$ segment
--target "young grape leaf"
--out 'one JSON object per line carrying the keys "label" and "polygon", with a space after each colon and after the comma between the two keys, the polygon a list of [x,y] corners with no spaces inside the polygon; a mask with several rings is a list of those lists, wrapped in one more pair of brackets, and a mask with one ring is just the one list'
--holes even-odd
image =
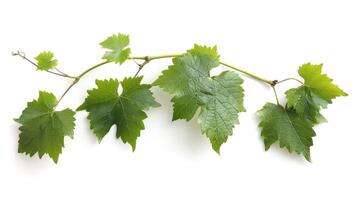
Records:
{"label": "young grape leaf", "polygon": [[326,119],[321,115],[320,110],[322,108],[326,108],[328,102],[324,99],[320,97],[312,91],[309,87],[305,86],[301,86],[297,88],[293,88],[287,91],[286,92],[287,103],[287,107],[295,109],[297,113],[301,115],[306,117],[308,119],[314,124],[318,124],[324,122],[326,122]]}
{"label": "young grape leaf", "polygon": [[304,85],[308,87],[316,94],[329,103],[331,103],[333,99],[339,96],[346,96],[349,95],[342,90],[336,85],[332,83],[333,79],[329,78],[326,74],[322,74],[322,64],[318,65],[315,65],[308,63],[301,66],[298,71],[299,75],[304,79]]}
{"label": "young grape leaf", "polygon": [[14,120],[21,124],[19,140],[18,152],[28,154],[31,156],[38,152],[40,158],[47,153],[53,160],[56,164],[58,162],[58,158],[64,146],[64,137],[67,136],[73,138],[73,132],[75,124],[74,125],[75,117],[74,119],[75,112],[70,109],[66,109],[61,111],[55,111],[54,109],[58,99],[51,93],[43,92],[41,91],[37,100],[28,103],[27,108],[23,110],[22,115],[17,119]]}
{"label": "young grape leaf", "polygon": [[295,109],[299,114],[304,116],[308,118],[312,123],[317,124],[326,121],[326,120],[320,113],[321,108],[326,108],[328,104],[332,103],[332,99],[333,99],[339,96],[344,96],[348,95],[337,86],[333,84],[331,79],[326,75],[321,73],[322,65],[313,65],[309,63],[302,65],[299,69],[299,73],[302,78],[304,78],[304,85],[297,88],[290,89],[286,92],[287,102],[287,107]]}
{"label": "young grape leaf", "polygon": [[126,78],[121,82],[122,90],[123,88],[121,95],[118,94],[119,81],[115,79],[105,80],[96,80],[97,88],[88,91],[88,96],[85,101],[77,110],[85,110],[89,113],[88,118],[90,121],[90,126],[100,142],[114,124],[117,128],[116,135],[117,139],[120,137],[124,143],[128,142],[132,146],[133,152],[136,147],[136,140],[140,135],[140,131],[144,129],[144,125],[143,120],[147,118],[146,112],[143,112],[151,107],[156,107],[161,106],[155,100],[150,89],[152,85],[146,84],[141,84],[142,76],[138,77]]}
{"label": "young grape leaf", "polygon": [[213,148],[218,154],[220,151],[220,147],[228,138],[232,133],[233,126],[238,122],[238,113],[245,111],[243,104],[243,90],[241,86],[243,80],[235,73],[226,71],[217,76],[210,77],[210,70],[219,65],[219,57],[216,47],[210,47],[195,45],[193,49],[189,50],[184,55],[173,58],[173,64],[168,69],[163,71],[162,74],[153,84],[158,86],[167,92],[173,95],[172,101],[174,109],[173,116],[173,120],[184,119],[190,121],[198,109],[201,108],[198,120],[203,134],[205,134],[210,140]]}
{"label": "young grape leaf", "polygon": [[312,137],[316,136],[313,128],[312,130],[313,125],[310,121],[303,116],[299,115],[295,110],[287,108],[277,105],[271,103],[267,103],[258,113],[260,120],[259,127],[261,127],[261,134],[264,140],[265,148],[267,151],[272,144],[278,141],[281,148],[287,148],[290,153],[294,152],[298,154],[303,154],[307,161],[311,161],[310,152],[310,148],[313,144]]}
{"label": "young grape leaf", "polygon": [[35,59],[37,62],[37,69],[40,70],[49,70],[55,68],[57,66],[58,62],[55,58],[54,60],[54,54],[50,51],[43,51],[45,52],[41,52],[37,57],[36,55]]}
{"label": "young grape leaf", "polygon": [[112,51],[107,51],[103,56],[102,58],[107,60],[108,61],[121,64],[126,60],[127,60],[131,51],[131,49],[130,48],[126,48],[129,44],[129,36],[124,34],[114,34],[99,44],[103,47]]}

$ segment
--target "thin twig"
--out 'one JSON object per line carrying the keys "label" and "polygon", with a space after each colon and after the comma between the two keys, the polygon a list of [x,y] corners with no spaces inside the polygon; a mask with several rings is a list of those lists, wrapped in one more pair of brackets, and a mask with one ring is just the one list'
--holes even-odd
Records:
{"label": "thin twig", "polygon": [[69,75],[63,72],[56,67],[54,69],[58,72],[64,75],[69,76]]}
{"label": "thin twig", "polygon": [[139,73],[143,68],[144,67],[139,67],[134,76],[134,77],[138,77],[137,76]]}
{"label": "thin twig", "polygon": [[276,89],[274,85],[271,85],[271,86],[273,89],[275,96],[277,104],[278,105],[280,105],[277,93]]}
{"label": "thin twig", "polygon": [[[12,55],[15,56],[19,56],[36,67],[38,67],[38,65],[34,62],[28,58],[26,56],[24,52],[18,51],[17,52],[13,52]],[[56,68],[60,73],[58,73],[48,70],[43,70],[46,72],[56,75],[68,78],[74,79],[77,77],[71,76],[69,75],[62,72],[61,72]]]}
{"label": "thin twig", "polygon": [[55,75],[56,75],[68,78],[75,79],[76,77],[71,76],[58,73],[48,70],[46,70],[44,71]]}
{"label": "thin twig", "polygon": [[277,81],[275,84],[275,85],[278,84],[291,80],[299,82],[301,84],[305,84],[303,82],[298,79],[294,78],[287,78],[280,81]]}
{"label": "thin twig", "polygon": [[148,64],[151,60],[150,60],[148,56],[142,64],[138,63],[134,60],[138,66],[138,69],[134,76],[135,78],[147,63]]}
{"label": "thin twig", "polygon": [[271,80],[266,79],[259,76],[253,74],[244,70],[234,66],[230,64],[228,64],[224,62],[220,62],[220,64],[221,64],[232,69],[240,72],[252,78],[257,80],[268,84],[271,85],[273,84],[273,81]]}
{"label": "thin twig", "polygon": [[79,79],[75,79],[69,86],[68,88],[67,86],[67,88],[61,96],[57,102],[54,108],[55,109],[60,102],[61,102],[64,97],[77,82],[78,84]]}

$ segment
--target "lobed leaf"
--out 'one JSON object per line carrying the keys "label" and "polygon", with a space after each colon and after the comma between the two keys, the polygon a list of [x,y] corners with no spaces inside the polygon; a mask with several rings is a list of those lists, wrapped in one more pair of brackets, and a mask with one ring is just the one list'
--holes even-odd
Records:
{"label": "lobed leaf", "polygon": [[37,100],[28,103],[27,108],[23,110],[21,116],[17,119],[14,120],[22,125],[18,128],[21,132],[19,138],[18,152],[27,154],[33,156],[36,152],[41,159],[44,154],[48,154],[56,164],[58,162],[58,158],[64,146],[64,137],[67,136],[73,138],[73,132],[75,124],[74,125],[75,117],[74,119],[75,112],[70,109],[65,109],[61,111],[55,111],[54,109],[58,99],[51,93],[43,92],[41,91]]}
{"label": "lobed leaf", "polygon": [[211,77],[209,71],[219,65],[219,57],[216,47],[210,47],[195,45],[193,49],[188,50],[186,54],[173,58],[173,64],[168,69],[162,72],[162,74],[153,84],[161,88],[173,96],[172,100],[174,109],[173,120],[184,119],[190,121],[200,107],[200,113],[198,119],[202,131],[210,140],[213,148],[218,154],[222,144],[226,142],[229,136],[232,135],[232,130],[234,126],[238,121],[238,113],[245,111],[243,104],[243,90],[241,86],[243,80],[235,73],[226,71],[217,76]]}
{"label": "lobed leaf", "polygon": [[96,80],[97,88],[88,91],[88,96],[85,101],[77,110],[85,110],[89,113],[88,118],[90,120],[91,128],[100,142],[114,124],[117,128],[116,135],[117,139],[120,137],[124,143],[128,142],[132,146],[133,152],[136,147],[136,140],[140,135],[140,131],[144,129],[144,125],[143,120],[147,118],[147,114],[143,111],[153,107],[161,106],[155,100],[150,89],[152,85],[145,84],[141,84],[142,76],[138,77],[125,78],[121,83],[123,91],[119,96],[118,92],[119,82],[117,79],[101,80]]}
{"label": "lobed leaf", "polygon": [[281,148],[287,148],[290,152],[294,152],[298,154],[303,154],[307,161],[311,161],[310,152],[310,148],[313,144],[312,138],[316,135],[313,129],[312,130],[313,124],[308,120],[300,115],[294,110],[285,108],[279,105],[276,105],[271,103],[267,103],[262,109],[258,111],[258,115],[260,119],[259,127],[262,127],[261,134],[264,140],[265,148],[267,151],[273,143],[278,142]]}
{"label": "lobed leaf", "polygon": [[296,112],[310,120],[312,123],[317,124],[324,122],[326,122],[326,120],[322,115],[320,112],[321,108],[326,108],[328,103],[327,101],[316,94],[308,87],[303,85],[297,88],[289,89],[291,90],[286,91],[287,105],[288,108],[291,108],[296,110]]}
{"label": "lobed leaf", "polygon": [[322,74],[322,64],[318,65],[315,65],[308,63],[301,66],[298,71],[299,75],[304,79],[304,85],[308,87],[316,94],[323,99],[329,103],[331,103],[334,98],[341,96],[347,96],[348,94],[346,93],[336,85],[332,83],[333,79],[329,78],[326,74]]}
{"label": "lobed leaf", "polygon": [[49,70],[55,68],[57,66],[58,62],[55,58],[54,60],[54,54],[50,51],[43,51],[45,52],[41,52],[37,57],[36,55],[35,59],[37,62],[37,69],[40,70]]}
{"label": "lobed leaf", "polygon": [[112,51],[107,51],[103,56],[102,58],[107,60],[108,61],[121,64],[127,60],[131,51],[131,49],[130,48],[126,48],[129,44],[129,36],[124,34],[114,34],[99,44],[103,47]]}

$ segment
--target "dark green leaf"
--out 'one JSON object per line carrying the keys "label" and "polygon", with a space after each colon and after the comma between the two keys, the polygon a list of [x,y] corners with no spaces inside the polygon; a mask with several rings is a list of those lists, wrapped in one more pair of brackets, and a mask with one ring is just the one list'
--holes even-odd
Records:
{"label": "dark green leaf", "polygon": [[56,163],[64,145],[64,137],[67,136],[73,138],[73,132],[75,124],[74,125],[75,117],[74,119],[75,112],[70,109],[66,109],[61,111],[55,111],[54,109],[57,102],[56,98],[52,93],[40,92],[38,100],[36,100],[29,102],[27,107],[19,118],[14,120],[21,124],[20,130],[20,134],[18,152],[28,154],[31,156],[38,152],[40,158],[47,153],[53,160]]}
{"label": "dark green leaf", "polygon": [[243,80],[235,73],[226,71],[217,76],[211,77],[209,71],[219,65],[219,56],[216,47],[196,46],[183,55],[173,59],[173,65],[163,72],[161,76],[153,83],[167,92],[173,95],[172,101],[174,107],[173,120],[181,119],[190,120],[200,107],[199,121],[202,131],[210,140],[214,150],[219,154],[220,147],[227,139],[231,135],[234,124],[238,122],[238,113],[245,111],[243,104],[243,90],[241,86]]}
{"label": "dark green leaf", "polygon": [[136,147],[136,140],[140,135],[140,131],[144,129],[144,125],[143,120],[148,117],[144,111],[152,107],[156,107],[160,105],[155,100],[150,90],[151,86],[147,84],[141,84],[142,77],[136,77],[132,78],[125,78],[121,83],[123,91],[120,96],[118,93],[119,82],[115,79],[105,80],[96,80],[97,88],[88,91],[88,96],[85,101],[77,110],[85,110],[89,112],[88,119],[90,120],[91,128],[100,142],[114,124],[117,128],[116,135],[117,139],[120,137],[124,143],[128,142],[132,146],[133,152]]}
{"label": "dark green leaf", "polygon": [[258,113],[260,120],[259,127],[261,127],[261,134],[264,140],[265,148],[267,151],[273,143],[278,142],[281,148],[287,148],[290,152],[294,152],[298,154],[303,154],[305,158],[309,161],[311,161],[310,152],[310,148],[313,144],[312,137],[316,136],[313,128],[312,130],[313,124],[309,120],[304,117],[300,115],[294,110],[290,109],[286,109],[280,105],[276,105],[271,103],[267,103]]}

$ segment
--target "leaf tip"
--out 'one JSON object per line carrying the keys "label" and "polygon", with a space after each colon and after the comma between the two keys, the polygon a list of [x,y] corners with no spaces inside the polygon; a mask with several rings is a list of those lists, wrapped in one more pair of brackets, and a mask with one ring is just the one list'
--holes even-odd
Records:
{"label": "leaf tip", "polygon": [[310,152],[304,152],[303,155],[306,160],[311,163],[312,163]]}
{"label": "leaf tip", "polygon": [[20,119],[18,118],[13,118],[14,121],[18,123],[20,123]]}
{"label": "leaf tip", "polygon": [[215,152],[220,156],[221,156],[221,154],[220,150],[221,144],[216,144],[212,143],[212,147]]}

